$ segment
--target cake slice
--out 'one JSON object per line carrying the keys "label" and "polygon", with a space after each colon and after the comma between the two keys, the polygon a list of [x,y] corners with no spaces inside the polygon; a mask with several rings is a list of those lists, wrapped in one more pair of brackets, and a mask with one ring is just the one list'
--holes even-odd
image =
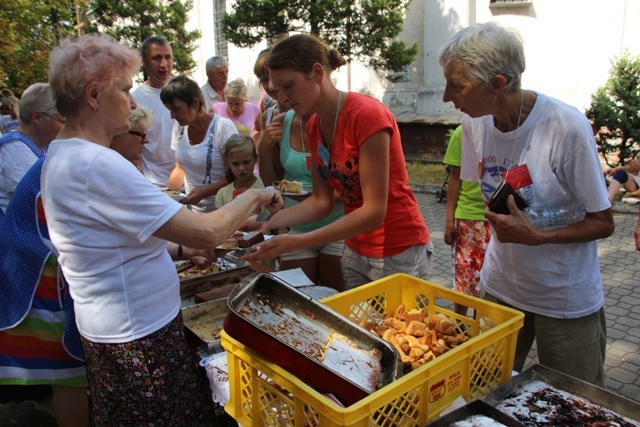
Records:
{"label": "cake slice", "polygon": [[282,193],[301,194],[303,191],[303,186],[301,182],[295,181],[289,181],[284,179],[280,181],[279,188]]}

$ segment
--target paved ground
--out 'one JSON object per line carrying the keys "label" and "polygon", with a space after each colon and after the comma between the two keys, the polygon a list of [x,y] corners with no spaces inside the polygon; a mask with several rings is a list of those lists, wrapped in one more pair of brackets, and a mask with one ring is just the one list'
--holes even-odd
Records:
{"label": "paved ground", "polygon": [[[640,254],[634,248],[633,233],[637,220],[637,208],[619,203],[614,206],[616,229],[615,234],[599,243],[600,261],[604,284],[608,337],[606,364],[606,387],[615,393],[640,402],[640,283]],[[443,242],[443,234],[446,210],[446,203],[437,203],[435,195],[436,186],[415,186],[414,190],[422,212],[430,229],[436,251],[435,255],[432,281],[449,286],[452,279],[450,248]],[[55,421],[30,403],[25,402],[21,404],[0,405],[0,426],[56,427]],[[530,354],[529,364],[536,361],[535,347]]]}
{"label": "paved ground", "polygon": [[[638,219],[638,209],[618,202],[614,207],[614,215],[616,230],[612,236],[599,242],[600,265],[604,284],[605,302],[605,309],[607,321],[607,354],[605,362],[606,374],[606,388],[618,394],[640,402],[640,253],[636,251],[633,238],[633,232]],[[450,286],[452,278],[450,247],[444,243],[443,238],[446,210],[446,203],[437,203],[434,192],[439,187],[427,186],[418,186],[414,188],[422,213],[429,227],[436,250],[432,278],[434,282]],[[535,345],[530,355],[529,363],[536,361]]]}

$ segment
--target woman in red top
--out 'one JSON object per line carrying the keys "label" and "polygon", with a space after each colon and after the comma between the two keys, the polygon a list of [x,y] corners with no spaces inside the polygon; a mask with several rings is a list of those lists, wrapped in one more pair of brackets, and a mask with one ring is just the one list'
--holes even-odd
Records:
{"label": "woman in red top", "polygon": [[414,196],[408,185],[408,179],[398,126],[391,112],[376,99],[358,93],[338,91],[330,79],[330,73],[346,62],[336,50],[329,48],[315,36],[301,34],[286,38],[274,46],[266,62],[273,86],[278,90],[279,102],[287,105],[302,117],[308,117],[307,130],[313,164],[308,166],[312,169],[313,190],[311,196],[298,205],[282,210],[269,221],[262,224],[247,224],[265,231],[310,222],[326,216],[332,210],[335,190],[340,194],[345,206],[345,217],[312,232],[296,235],[279,235],[259,245],[258,250],[244,259],[248,260],[273,258],[293,249],[344,239],[347,247],[342,260],[342,267],[347,289],[399,272],[407,273],[426,279],[430,278],[432,252],[429,233]]}

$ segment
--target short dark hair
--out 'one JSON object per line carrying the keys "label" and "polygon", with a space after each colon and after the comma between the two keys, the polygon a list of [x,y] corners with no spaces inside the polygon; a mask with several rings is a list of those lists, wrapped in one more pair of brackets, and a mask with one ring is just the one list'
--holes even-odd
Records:
{"label": "short dark hair", "polygon": [[163,104],[171,103],[174,99],[178,99],[186,103],[187,105],[192,106],[195,98],[199,99],[201,111],[206,109],[205,104],[204,97],[200,88],[197,83],[186,75],[180,75],[170,79],[161,90],[160,97]]}
{"label": "short dark hair", "polygon": [[161,37],[157,36],[151,36],[144,40],[141,46],[140,50],[142,59],[146,59],[149,49],[150,45],[157,45],[162,46],[169,45],[169,42],[165,39]]}

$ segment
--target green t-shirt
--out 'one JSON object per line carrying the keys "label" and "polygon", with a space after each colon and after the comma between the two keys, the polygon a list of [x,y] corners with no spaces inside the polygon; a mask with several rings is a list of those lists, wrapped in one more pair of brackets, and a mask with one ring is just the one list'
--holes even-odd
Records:
{"label": "green t-shirt", "polygon": [[[455,212],[453,216],[457,219],[478,220],[487,220],[484,216],[485,206],[479,183],[475,182],[462,180]],[[461,166],[462,134],[462,126],[459,126],[454,132],[450,140],[444,159],[444,164],[455,166]]]}

